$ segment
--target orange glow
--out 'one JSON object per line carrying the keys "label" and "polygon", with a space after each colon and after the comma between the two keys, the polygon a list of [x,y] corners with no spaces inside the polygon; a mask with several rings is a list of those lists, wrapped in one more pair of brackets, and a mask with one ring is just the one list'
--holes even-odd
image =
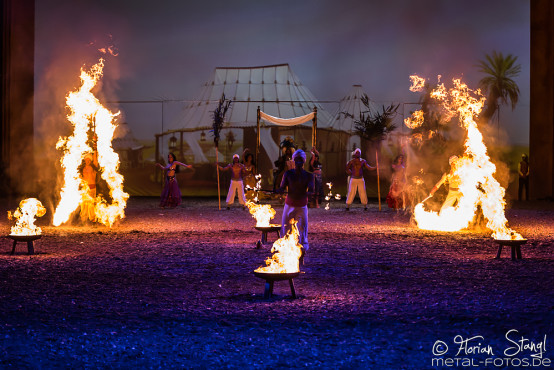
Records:
{"label": "orange glow", "polygon": [[35,225],[35,217],[42,217],[46,213],[46,209],[38,199],[34,198],[29,198],[21,201],[18,208],[13,213],[8,210],[8,219],[17,219],[16,224],[11,229],[11,235],[41,235],[41,228]]}
{"label": "orange glow", "polygon": [[[84,202],[92,202],[94,206],[94,212],[97,221],[107,226],[111,227],[116,220],[125,217],[124,211],[129,195],[123,191],[123,176],[118,173],[119,165],[119,157],[112,147],[113,134],[116,127],[114,121],[120,112],[113,113],[104,107],[91,91],[102,76],[104,64],[103,58],[88,71],[81,69],[80,77],[82,84],[79,90],[70,92],[66,99],[66,105],[70,113],[66,116],[73,127],[73,135],[58,139],[56,147],[64,152],[61,162],[64,173],[64,184],[60,193],[60,200],[55,211],[53,223],[56,227],[68,221],[71,214]],[[89,132],[96,136],[96,149],[102,179],[107,183],[112,201],[110,205],[102,196],[97,196],[93,199],[89,194],[88,184],[80,177],[79,168],[86,155],[93,153],[94,149],[88,144]]]}
{"label": "orange glow", "polygon": [[425,210],[423,203],[419,203],[414,210],[414,217],[419,228],[428,230],[457,231],[466,228],[472,224],[478,207],[481,207],[487,228],[492,231],[492,237],[496,239],[523,239],[521,235],[508,227],[505,215],[505,190],[494,177],[497,168],[490,160],[483,138],[475,120],[484,105],[485,99],[478,90],[474,91],[470,89],[459,79],[453,79],[453,88],[447,89],[442,83],[432,91],[431,96],[439,102],[448,118],[458,117],[459,123],[467,132],[467,137],[464,143],[464,154],[456,161],[453,173],[461,179],[459,190],[462,195],[457,205],[453,207],[448,207],[439,213]]}
{"label": "orange glow", "polygon": [[272,273],[294,273],[299,271],[299,259],[302,253],[302,245],[299,244],[299,233],[296,225],[297,221],[291,219],[292,229],[283,237],[274,242],[271,251],[273,253],[272,257],[266,259],[266,266],[262,266],[255,270],[255,272]]}

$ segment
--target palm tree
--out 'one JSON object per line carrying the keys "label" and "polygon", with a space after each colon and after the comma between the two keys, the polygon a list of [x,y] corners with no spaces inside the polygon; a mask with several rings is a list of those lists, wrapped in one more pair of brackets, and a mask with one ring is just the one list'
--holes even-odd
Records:
{"label": "palm tree", "polygon": [[344,114],[354,119],[355,127],[355,131],[360,137],[372,142],[381,142],[385,136],[395,130],[396,126],[392,121],[397,112],[399,105],[390,104],[387,108],[383,104],[382,112],[371,112],[369,108],[370,104],[368,96],[364,94],[361,98],[362,102],[367,109],[366,111],[360,113],[357,119],[352,114],[344,113]]}
{"label": "palm tree", "polygon": [[492,55],[485,55],[485,60],[479,61],[478,67],[479,71],[488,75],[480,80],[479,84],[486,96],[487,100],[485,107],[480,116],[482,121],[487,122],[493,117],[499,107],[499,101],[507,105],[510,100],[512,110],[514,110],[519,98],[519,89],[513,78],[519,75],[521,69],[521,65],[516,63],[517,57],[510,54],[506,56],[493,50]]}

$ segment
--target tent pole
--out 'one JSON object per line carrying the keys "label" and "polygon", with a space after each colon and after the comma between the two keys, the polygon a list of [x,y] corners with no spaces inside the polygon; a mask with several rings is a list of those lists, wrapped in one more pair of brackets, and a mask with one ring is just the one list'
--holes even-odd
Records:
{"label": "tent pole", "polygon": [[256,141],[255,160],[255,167],[256,175],[258,172],[258,159],[259,155],[260,137],[260,106],[258,106],[257,109],[257,130]]}
{"label": "tent pole", "polygon": [[315,149],[317,142],[316,144],[317,134],[317,107],[314,106],[313,111],[314,111],[314,115],[312,127],[312,147],[314,147]]}
{"label": "tent pole", "polygon": [[379,211],[381,211],[381,202],[380,185],[379,168],[378,149],[376,148],[375,154],[376,158],[376,162],[377,180],[378,200]]}

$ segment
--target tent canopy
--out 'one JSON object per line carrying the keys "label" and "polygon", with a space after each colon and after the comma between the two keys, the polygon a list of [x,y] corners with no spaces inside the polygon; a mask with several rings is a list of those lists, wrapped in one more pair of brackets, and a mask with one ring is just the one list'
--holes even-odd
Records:
{"label": "tent canopy", "polygon": [[[340,100],[338,111],[336,112],[332,121],[331,127],[336,130],[344,131],[349,133],[353,133],[355,129],[354,119],[355,120],[359,119],[361,113],[365,113],[367,116],[368,107],[365,106],[362,101],[362,97],[367,96],[361,85],[353,85],[352,88],[348,94]],[[369,110],[374,113],[382,110],[381,108],[369,99]],[[355,118],[353,118],[348,116],[343,113],[347,113]]]}
{"label": "tent canopy", "polygon": [[228,68],[216,68],[210,80],[204,84],[198,97],[193,101],[187,104],[179,118],[171,124],[168,130],[211,128],[213,117],[213,113],[223,93],[227,99],[233,101],[225,118],[225,127],[252,127],[256,125],[257,119],[257,106],[264,112],[275,117],[288,118],[303,116],[312,112],[315,106],[318,110],[318,127],[330,128],[333,120],[330,114],[324,110],[310,91],[304,86],[293,72],[288,64],[279,64],[267,66]]}

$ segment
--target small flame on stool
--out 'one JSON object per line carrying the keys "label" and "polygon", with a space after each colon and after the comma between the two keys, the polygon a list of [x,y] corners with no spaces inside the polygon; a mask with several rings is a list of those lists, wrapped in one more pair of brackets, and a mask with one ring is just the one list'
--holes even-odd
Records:
{"label": "small flame on stool", "polygon": [[256,226],[259,227],[270,227],[270,220],[275,216],[276,212],[271,206],[270,204],[258,205],[252,202],[248,201],[245,205],[248,207],[249,211],[256,220],[257,221]]}
{"label": "small flame on stool", "polygon": [[46,209],[38,199],[34,198],[28,198],[21,201],[18,208],[14,212],[8,211],[8,219],[16,219],[16,225],[11,228],[11,235],[41,235],[41,230],[39,226],[34,225],[35,217],[42,217],[46,213]]}
{"label": "small flame on stool", "polygon": [[266,258],[266,266],[262,266],[255,270],[255,272],[266,273],[292,273],[299,272],[299,260],[302,254],[303,247],[299,242],[299,233],[296,225],[297,221],[291,219],[292,228],[285,236],[275,241],[270,252],[274,253],[271,258]]}

